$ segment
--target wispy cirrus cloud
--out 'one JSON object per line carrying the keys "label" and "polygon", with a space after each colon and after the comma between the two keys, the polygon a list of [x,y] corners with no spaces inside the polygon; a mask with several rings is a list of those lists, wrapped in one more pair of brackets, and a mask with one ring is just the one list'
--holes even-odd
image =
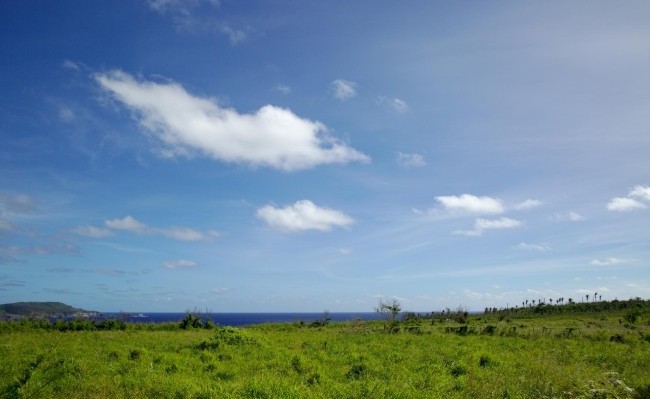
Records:
{"label": "wispy cirrus cloud", "polygon": [[535,199],[526,199],[526,200],[522,202],[515,205],[514,208],[516,210],[526,210],[533,209],[539,207],[543,204],[542,201]]}
{"label": "wispy cirrus cloud", "polygon": [[573,211],[568,211],[570,212],[563,213],[559,213],[553,214],[550,218],[550,220],[557,222],[578,222],[585,221],[586,217],[578,213]]}
{"label": "wispy cirrus cloud", "polygon": [[324,164],[338,164],[352,162],[369,162],[370,158],[328,134],[326,126],[321,123],[299,117],[288,109],[267,105],[252,114],[242,114],[231,108],[224,108],[212,99],[193,96],[177,83],[169,82],[138,81],[130,75],[118,70],[95,75],[95,79],[102,89],[133,112],[137,117],[141,127],[161,144],[160,155],[167,157],[187,157],[201,155],[224,162],[249,165],[270,167],[286,171],[307,169]]}
{"label": "wispy cirrus cloud", "polygon": [[525,251],[534,251],[545,252],[550,250],[551,249],[548,245],[544,244],[535,244],[522,242],[516,246],[517,249]]}
{"label": "wispy cirrus cloud", "polygon": [[356,96],[357,94],[357,83],[350,81],[342,79],[336,79],[330,83],[330,89],[332,93],[333,97],[341,101],[346,101]]}
{"label": "wispy cirrus cloud", "polygon": [[407,103],[403,100],[398,98],[391,98],[383,96],[379,96],[376,101],[379,106],[389,111],[401,114],[405,113],[409,111],[409,107]]}
{"label": "wispy cirrus cloud", "polygon": [[244,30],[234,28],[228,23],[210,16],[202,11],[207,9],[219,7],[221,2],[217,0],[149,0],[148,3],[150,9],[171,19],[177,30],[185,32],[198,33],[206,32],[211,33],[213,32],[222,34],[227,37],[233,46],[246,41],[250,27]]}
{"label": "wispy cirrus cloud", "polygon": [[219,237],[220,233],[214,230],[202,231],[186,227],[177,227],[163,228],[151,227],[143,223],[129,215],[120,219],[112,219],[106,220],[105,224],[109,229],[116,230],[127,231],[135,234],[144,235],[161,235],[171,239],[183,241],[196,241],[214,239]]}
{"label": "wispy cirrus cloud", "polygon": [[601,259],[594,259],[590,261],[590,264],[596,266],[611,266],[621,264],[628,263],[633,261],[633,259],[625,259],[613,257],[609,257],[611,258]]}
{"label": "wispy cirrus cloud", "polygon": [[167,261],[163,263],[164,268],[169,269],[187,269],[196,268],[199,266],[197,262],[190,260],[182,259],[178,259],[180,260],[173,260]]}
{"label": "wispy cirrus cloud", "polygon": [[38,207],[36,201],[28,195],[22,194],[0,193],[0,215],[24,215],[38,213]]}
{"label": "wispy cirrus cloud", "polygon": [[302,200],[283,208],[279,208],[269,205],[263,207],[257,210],[257,216],[271,227],[284,231],[291,232],[296,232],[310,230],[329,231],[336,227],[347,228],[355,223],[354,219],[340,211],[315,205],[314,203],[308,200]]}
{"label": "wispy cirrus cloud", "polygon": [[524,225],[520,220],[503,217],[499,219],[484,219],[480,218],[475,220],[474,229],[472,230],[458,230],[453,233],[468,236],[481,236],[485,231],[490,230],[511,229],[518,228]]}
{"label": "wispy cirrus cloud", "polygon": [[291,87],[287,85],[279,84],[275,86],[274,85],[274,90],[282,94],[286,95],[291,93]]}
{"label": "wispy cirrus cloud", "polygon": [[421,167],[426,166],[426,162],[424,156],[420,154],[416,153],[406,153],[398,152],[396,160],[399,165],[406,168]]}
{"label": "wispy cirrus cloud", "polygon": [[95,238],[100,238],[112,236],[115,234],[109,229],[105,228],[97,228],[99,227],[84,225],[86,226],[79,226],[75,227],[72,231],[76,234],[83,236]]}

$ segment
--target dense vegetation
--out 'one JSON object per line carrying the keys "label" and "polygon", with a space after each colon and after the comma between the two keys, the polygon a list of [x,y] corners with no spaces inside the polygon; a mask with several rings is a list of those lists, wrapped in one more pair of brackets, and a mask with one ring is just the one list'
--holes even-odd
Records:
{"label": "dense vegetation", "polygon": [[491,309],[484,315],[467,315],[462,309],[429,315],[403,314],[399,321],[388,316],[384,321],[368,322],[330,323],[327,318],[310,323],[268,324],[243,328],[217,327],[205,328],[205,322],[195,322],[196,316],[187,319],[184,329],[180,324],[157,326],[123,324],[116,329],[109,328],[80,331],[49,328],[42,322],[26,320],[0,323],[0,398],[301,398],[650,398],[650,301],[634,300],[600,311],[587,307],[561,312],[508,312]]}
{"label": "dense vegetation", "polygon": [[60,302],[16,302],[18,303],[0,304],[0,314],[6,313],[7,314],[28,316],[39,315],[70,314],[73,314],[83,312],[88,312],[88,311],[70,306]]}

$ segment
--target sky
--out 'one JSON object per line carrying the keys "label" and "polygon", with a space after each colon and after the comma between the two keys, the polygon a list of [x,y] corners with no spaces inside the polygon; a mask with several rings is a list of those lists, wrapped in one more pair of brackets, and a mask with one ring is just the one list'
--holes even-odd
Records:
{"label": "sky", "polygon": [[321,312],[372,311],[382,299],[397,299],[405,310],[426,312],[444,309],[520,306],[523,301],[565,299],[650,297],[650,3],[646,1],[450,2],[229,0],[25,1],[0,3],[0,302],[57,301],[97,311]]}

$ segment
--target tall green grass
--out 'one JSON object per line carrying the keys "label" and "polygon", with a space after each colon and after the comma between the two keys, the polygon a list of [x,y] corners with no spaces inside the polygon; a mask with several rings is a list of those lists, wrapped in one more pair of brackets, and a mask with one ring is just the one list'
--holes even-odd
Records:
{"label": "tall green grass", "polygon": [[418,319],[402,322],[400,332],[388,334],[381,322],[361,322],[321,324],[271,324],[241,328],[194,329],[166,331],[135,329],[92,331],[56,331],[25,327],[19,331],[0,327],[0,398],[641,398],[650,396],[650,325],[647,311],[641,311],[633,322],[626,321],[624,312],[593,313],[502,318],[495,315],[469,317],[469,324],[459,324],[455,321]]}

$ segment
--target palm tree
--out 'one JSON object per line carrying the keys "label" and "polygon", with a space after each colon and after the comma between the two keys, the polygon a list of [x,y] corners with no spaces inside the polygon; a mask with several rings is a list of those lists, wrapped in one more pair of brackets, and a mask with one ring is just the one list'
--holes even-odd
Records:
{"label": "palm tree", "polygon": [[593,298],[594,302],[597,300],[598,293],[596,291]]}
{"label": "palm tree", "polygon": [[587,294],[585,295],[586,301],[587,303],[589,300],[589,295]]}

